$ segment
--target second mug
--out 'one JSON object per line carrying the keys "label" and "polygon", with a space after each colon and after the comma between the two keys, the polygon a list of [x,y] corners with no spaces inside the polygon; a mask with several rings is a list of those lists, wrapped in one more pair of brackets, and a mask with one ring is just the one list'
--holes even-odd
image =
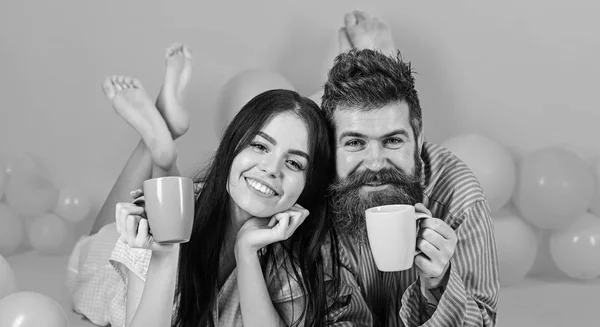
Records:
{"label": "second mug", "polygon": [[415,255],[419,252],[416,249],[416,240],[418,227],[417,220],[430,217],[426,214],[422,213],[416,213],[414,205],[386,205],[369,208],[365,212],[367,232],[370,246],[374,259],[376,265],[379,270],[384,272],[405,270],[412,267]]}

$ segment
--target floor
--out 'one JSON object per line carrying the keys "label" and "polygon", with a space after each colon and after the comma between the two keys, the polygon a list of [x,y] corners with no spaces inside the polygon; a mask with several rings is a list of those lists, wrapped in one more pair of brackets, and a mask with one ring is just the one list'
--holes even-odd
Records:
{"label": "floor", "polygon": [[[584,282],[555,277],[551,278],[527,279],[517,285],[503,288],[500,295],[498,319],[497,327],[542,326],[548,327],[585,326],[600,326],[600,279]],[[34,252],[25,252],[20,254],[10,256],[6,258],[13,268],[21,290],[36,291],[54,298],[63,307],[71,322],[71,327],[91,327],[95,326],[71,310],[70,301],[64,284],[65,270],[68,257],[64,256],[52,257],[39,255]]]}

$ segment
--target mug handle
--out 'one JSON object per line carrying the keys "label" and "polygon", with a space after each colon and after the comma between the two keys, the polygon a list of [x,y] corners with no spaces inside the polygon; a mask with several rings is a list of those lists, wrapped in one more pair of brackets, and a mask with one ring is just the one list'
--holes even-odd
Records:
{"label": "mug handle", "polygon": [[[416,227],[417,231],[417,235],[420,228],[419,224],[419,220],[422,219],[427,218],[431,218],[430,216],[425,213],[418,212],[416,213],[415,214],[415,219],[417,222]],[[415,247],[415,251],[414,256],[416,256],[422,253],[423,252]]]}

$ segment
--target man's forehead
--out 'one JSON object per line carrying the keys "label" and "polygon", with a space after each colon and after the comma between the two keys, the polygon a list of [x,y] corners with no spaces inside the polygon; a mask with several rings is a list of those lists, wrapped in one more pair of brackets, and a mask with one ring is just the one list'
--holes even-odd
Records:
{"label": "man's forehead", "polygon": [[387,105],[380,108],[370,109],[366,109],[358,107],[346,107],[335,110],[333,116],[335,124],[336,134],[338,134],[350,131],[366,133],[367,132],[377,132],[386,133],[392,130],[404,129],[408,131],[412,130],[410,124],[408,105],[404,102],[400,102]]}

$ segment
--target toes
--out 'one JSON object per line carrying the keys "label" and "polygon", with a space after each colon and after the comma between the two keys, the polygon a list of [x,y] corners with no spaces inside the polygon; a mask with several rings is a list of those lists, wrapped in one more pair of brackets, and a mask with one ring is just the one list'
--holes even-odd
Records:
{"label": "toes", "polygon": [[122,91],[124,88],[122,84],[118,81],[118,79],[114,81],[113,80],[113,84],[117,92],[117,93]]}
{"label": "toes", "polygon": [[120,76],[114,75],[112,76],[111,77],[111,82],[113,86],[116,93],[117,93],[123,90],[123,88],[120,82],[119,81]]}
{"label": "toes", "polygon": [[182,48],[183,55],[188,59],[192,59],[192,52],[190,48],[184,45]]}
{"label": "toes", "polygon": [[142,86],[141,82],[137,79],[131,79],[131,85],[135,88],[141,89],[142,87]]}
{"label": "toes", "polygon": [[172,56],[176,53],[179,46],[179,43],[175,43],[166,48],[166,56],[167,58]]}
{"label": "toes", "polygon": [[132,88],[141,88],[141,83],[136,79],[132,78],[128,76],[113,76],[111,79],[114,86],[117,90],[117,91],[121,91],[125,89]]}
{"label": "toes", "polygon": [[365,12],[356,10],[358,11],[354,11],[354,13],[356,17],[359,22],[365,20],[369,20],[373,17],[371,15]]}
{"label": "toes", "polygon": [[183,44],[181,43],[173,43],[173,44],[169,46],[166,50],[166,56],[167,58],[174,55],[182,52]]}
{"label": "toes", "polygon": [[111,99],[115,96],[116,92],[116,91],[110,78],[106,78],[102,84],[102,89],[105,95],[110,99]]}
{"label": "toes", "polygon": [[118,84],[122,90],[129,88],[129,86],[127,82],[127,77],[123,76],[120,76],[117,78]]}
{"label": "toes", "polygon": [[353,13],[347,13],[344,18],[345,25],[348,29],[349,28],[357,24],[357,19],[355,14]]}
{"label": "toes", "polygon": [[126,78],[123,76],[118,76],[117,79],[117,83],[121,89],[124,89],[128,87],[126,82]]}

